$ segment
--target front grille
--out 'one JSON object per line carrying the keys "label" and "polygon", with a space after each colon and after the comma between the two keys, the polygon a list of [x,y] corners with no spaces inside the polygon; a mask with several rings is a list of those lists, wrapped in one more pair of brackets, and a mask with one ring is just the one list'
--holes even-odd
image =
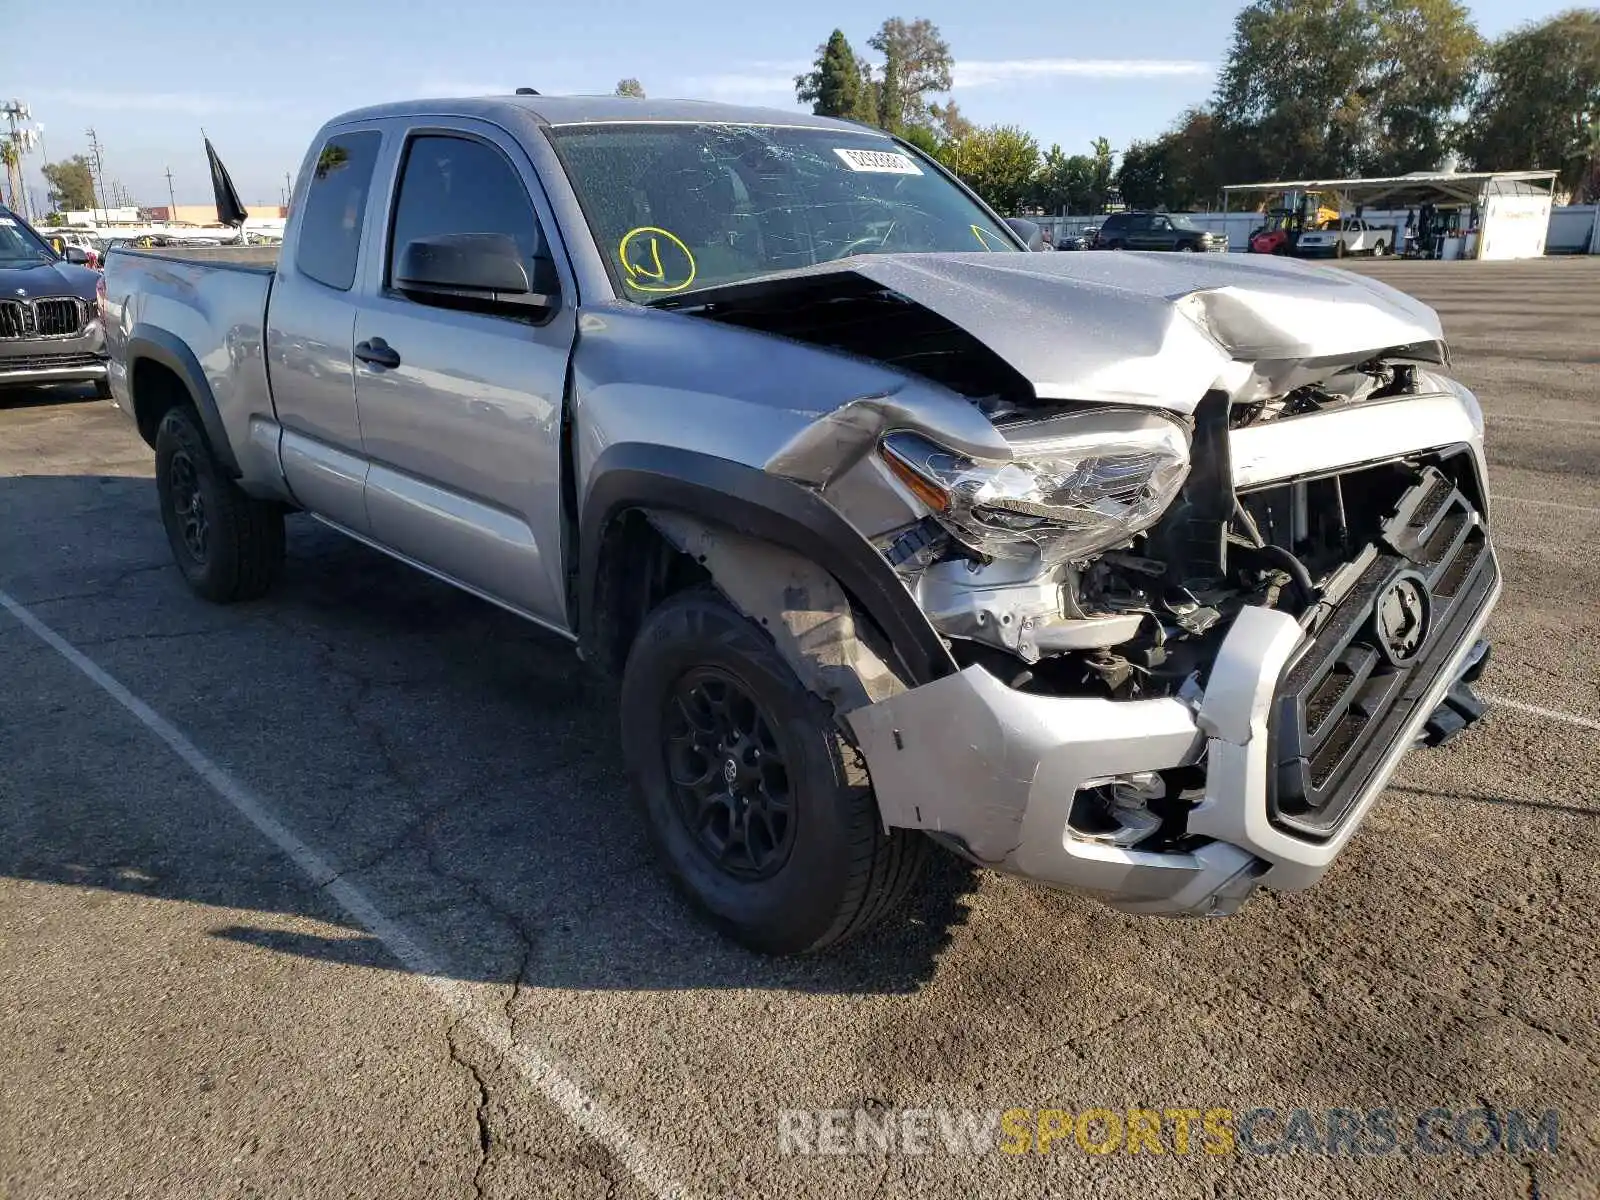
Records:
{"label": "front grille", "polygon": [[[1286,832],[1319,841],[1331,835],[1350,810],[1463,639],[1494,586],[1497,570],[1484,526],[1473,504],[1444,472],[1433,466],[1423,468],[1383,527],[1372,558],[1285,671],[1277,689],[1269,733],[1268,805],[1271,822]],[[1403,615],[1421,609],[1425,615],[1420,642],[1408,650],[1401,635],[1410,623]],[[1381,609],[1402,615],[1385,622]]]}
{"label": "front grille", "polygon": [[34,301],[36,323],[40,336],[68,336],[77,334],[83,326],[83,306],[78,300],[70,298],[53,298]]}
{"label": "front grille", "polygon": [[39,337],[68,337],[80,334],[86,322],[86,307],[82,301],[71,297],[55,297],[35,300],[11,299],[0,301],[0,340],[29,339]]}
{"label": "front grille", "polygon": [[91,367],[106,363],[105,357],[91,353],[70,353],[11,356],[0,356],[0,377],[10,371]]}

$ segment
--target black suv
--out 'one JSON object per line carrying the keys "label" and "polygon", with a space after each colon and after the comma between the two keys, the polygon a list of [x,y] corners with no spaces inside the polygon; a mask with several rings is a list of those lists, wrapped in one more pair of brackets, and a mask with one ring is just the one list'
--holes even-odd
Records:
{"label": "black suv", "polygon": [[1120,249],[1198,252],[1222,252],[1227,250],[1227,236],[1202,230],[1183,215],[1152,212],[1125,212],[1108,215],[1101,225],[1093,243],[1093,249]]}
{"label": "black suv", "polygon": [[81,263],[88,255],[76,246],[59,256],[26,222],[6,208],[0,206],[0,389],[15,385],[93,382],[100,397],[108,396],[107,359],[96,297],[100,274]]}

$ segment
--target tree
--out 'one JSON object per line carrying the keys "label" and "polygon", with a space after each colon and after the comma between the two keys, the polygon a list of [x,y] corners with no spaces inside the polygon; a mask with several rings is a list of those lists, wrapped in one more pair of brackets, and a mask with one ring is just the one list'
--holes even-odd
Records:
{"label": "tree", "polygon": [[864,81],[862,68],[843,32],[835,29],[826,43],[818,47],[816,59],[812,71],[795,77],[796,96],[801,103],[812,103],[812,110],[816,115],[863,121],[863,91],[871,86],[869,77]]}
{"label": "tree", "polygon": [[874,126],[879,125],[878,85],[873,76],[871,63],[860,61],[861,84],[858,94],[857,119],[866,124]]}
{"label": "tree", "polygon": [[1218,125],[1210,111],[1193,107],[1155,141],[1134,143],[1124,152],[1116,181],[1125,203],[1132,207],[1186,210],[1206,207],[1213,201],[1226,179],[1227,161],[1218,145]]}
{"label": "tree", "polygon": [[1093,150],[1090,203],[1094,212],[1102,211],[1110,198],[1112,190],[1113,154],[1109,141],[1103,137],[1097,137],[1091,144]]}
{"label": "tree", "polygon": [[885,57],[883,75],[878,88],[878,118],[882,127],[895,131],[926,122],[930,117],[928,93],[946,93],[951,89],[953,59],[948,45],[932,22],[924,18],[908,22],[900,18],[892,18],[884,21],[878,32],[869,41],[869,45]]}
{"label": "tree", "polygon": [[1238,142],[1255,146],[1256,171],[1267,176],[1358,174],[1355,126],[1362,116],[1354,107],[1365,64],[1369,61],[1368,24],[1361,0],[1255,0],[1236,16],[1232,42],[1218,82],[1215,110],[1228,115],[1229,133]]}
{"label": "tree", "polygon": [[1227,116],[1216,124],[1216,149],[1242,174],[1265,176],[1388,174],[1435,168],[1454,135],[1455,117],[1469,95],[1474,61],[1482,44],[1459,0],[1255,0],[1238,14],[1227,60],[1219,78],[1213,111]]}
{"label": "tree", "polygon": [[4,166],[6,191],[9,197],[9,205],[14,209],[21,209],[20,198],[20,155],[15,142],[8,138],[0,141],[0,165]]}
{"label": "tree", "polygon": [[997,126],[976,129],[961,143],[958,164],[954,169],[992,207],[1003,215],[1015,212],[1027,197],[1039,166],[1039,151],[1036,139],[1014,126]]}
{"label": "tree", "polygon": [[621,97],[645,98],[645,92],[638,78],[629,77],[620,80],[616,86],[614,95]]}
{"label": "tree", "polygon": [[1071,212],[1086,213],[1094,211],[1095,162],[1087,155],[1067,155],[1057,143],[1046,152],[1033,182],[1030,202],[1047,213]]}
{"label": "tree", "polygon": [[877,115],[876,125],[891,132],[899,133],[918,122],[906,120],[908,106],[901,80],[902,74],[901,64],[894,58],[888,58],[883,65],[881,79],[876,83],[874,105]]}
{"label": "tree", "polygon": [[1439,167],[1454,139],[1457,113],[1470,97],[1476,65],[1484,47],[1466,9],[1454,0],[1368,0],[1368,12],[1375,55],[1368,68],[1362,94],[1372,121],[1364,142],[1361,165],[1365,172],[1383,176]]}
{"label": "tree", "polygon": [[942,140],[931,126],[919,125],[906,130],[902,136],[909,143],[918,149],[948,165],[949,143]]}
{"label": "tree", "polygon": [[1572,10],[1538,24],[1525,25],[1498,40],[1486,53],[1483,73],[1460,146],[1473,167],[1480,170],[1542,168],[1559,170],[1559,185],[1577,195],[1600,201],[1595,174],[1600,152],[1600,9]]}
{"label": "tree", "polygon": [[976,127],[960,113],[957,103],[953,99],[942,105],[935,104],[929,105],[929,114],[936,134],[942,141],[959,142],[968,137],[975,131]]}
{"label": "tree", "polygon": [[92,174],[88,160],[82,155],[76,155],[69,159],[43,165],[41,171],[49,185],[49,203],[58,210],[85,210],[97,207]]}
{"label": "tree", "polygon": [[1117,176],[1117,185],[1124,202],[1131,208],[1150,209],[1169,207],[1167,199],[1169,186],[1168,176],[1167,147],[1163,138],[1153,142],[1133,141],[1123,153]]}

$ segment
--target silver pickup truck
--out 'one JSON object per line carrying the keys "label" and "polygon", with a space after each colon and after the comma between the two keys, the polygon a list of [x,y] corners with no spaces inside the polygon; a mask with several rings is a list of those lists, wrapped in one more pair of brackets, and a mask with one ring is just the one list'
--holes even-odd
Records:
{"label": "silver pickup truck", "polygon": [[979,864],[1090,894],[1131,913],[1222,916],[1257,889],[1310,886],[1351,838],[1409,748],[1451,738],[1482,714],[1472,690],[1501,576],[1489,540],[1480,406],[1451,378],[1437,316],[1413,299],[1357,274],[1240,256],[1030,254],[1038,230],[1001,219],[932,160],[892,136],[841,121],[696,103],[521,95],[367,108],[330,121],[307,152],[276,266],[235,265],[116,250],[105,271],[112,392],[155,453],[159,505],[177,564],[198,594],[222,602],[261,596],[281,567],[285,513],[297,510],[573,640],[582,656],[619,680],[625,766],[667,870],[717,925],[770,954],[813,951],[860,932],[905,895],[935,842]]}

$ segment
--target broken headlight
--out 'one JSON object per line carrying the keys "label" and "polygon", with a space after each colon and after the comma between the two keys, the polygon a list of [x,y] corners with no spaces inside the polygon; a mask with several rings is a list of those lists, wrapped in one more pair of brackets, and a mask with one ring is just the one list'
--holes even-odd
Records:
{"label": "broken headlight", "polygon": [[961,543],[990,558],[1026,559],[1038,554],[1047,564],[1076,560],[1123,543],[1156,521],[1176,496],[1189,470],[1189,433],[1186,427],[1160,414],[1113,411],[1083,413],[1005,428],[1015,459],[1002,463],[971,459],[912,432],[893,433],[881,440],[880,451],[889,468]]}

